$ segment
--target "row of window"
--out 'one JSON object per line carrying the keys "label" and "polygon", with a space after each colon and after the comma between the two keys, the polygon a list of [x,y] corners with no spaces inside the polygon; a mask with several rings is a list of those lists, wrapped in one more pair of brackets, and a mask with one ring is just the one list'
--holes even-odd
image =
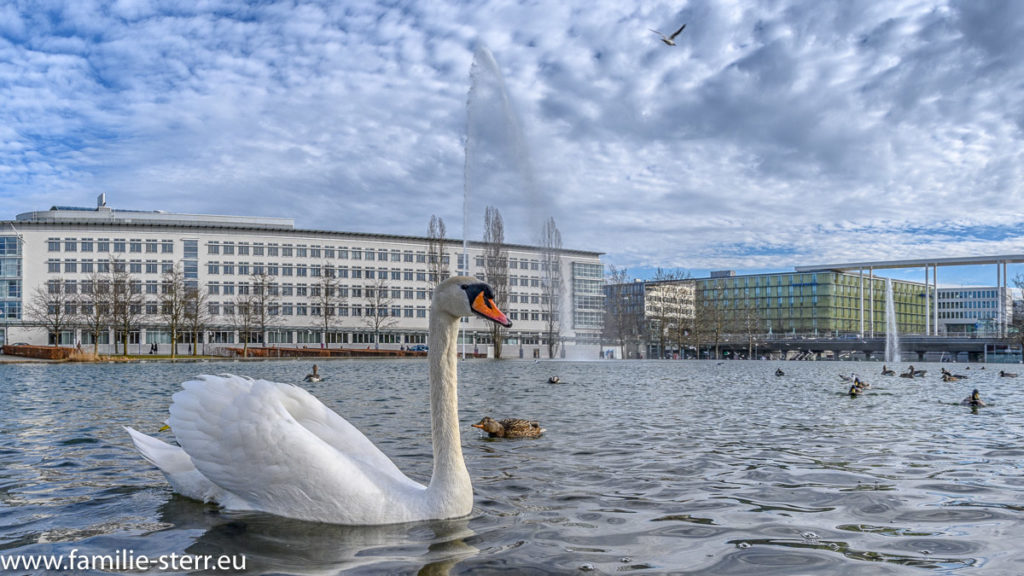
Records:
{"label": "row of window", "polygon": [[[325,274],[341,279],[389,279],[395,281],[433,281],[433,275],[426,271],[376,269],[370,268],[354,268],[296,264],[271,264],[238,262],[208,262],[207,267],[207,275],[239,275],[244,276],[265,274],[276,277],[321,277]],[[71,260],[49,259],[47,265],[47,273],[78,273],[89,274],[93,273],[128,272],[134,274],[163,274],[172,271],[175,263],[170,260],[131,260],[127,261],[117,260]],[[517,286],[539,288],[542,284],[541,278],[510,275],[508,284],[513,287]],[[195,263],[186,261],[186,277],[195,278]]]}
{"label": "row of window", "polygon": [[939,312],[939,319],[977,319],[981,320],[994,319],[998,317],[997,312],[991,311],[951,311],[947,312]]}
{"label": "row of window", "polygon": [[[310,258],[427,263],[429,258],[425,252],[363,249],[357,248],[276,244],[220,242],[211,241],[207,245],[207,253],[213,255],[250,255],[257,256]],[[47,242],[48,252],[69,252],[130,253],[151,253],[174,254],[174,241],[165,239],[55,238],[48,238]],[[536,260],[509,258],[509,269],[539,270],[546,269],[546,264]],[[477,267],[483,267],[485,262],[484,256],[476,256]],[[443,265],[450,265],[450,257],[446,254],[443,258]],[[18,244],[11,243],[10,253],[15,253]],[[8,246],[6,241],[1,247],[7,252]],[[458,256],[461,268],[462,255]]]}
{"label": "row of window", "polygon": [[998,297],[998,291],[994,289],[989,290],[939,290],[939,296],[940,300],[953,299],[982,299],[986,298],[990,299],[994,299]]}
{"label": "row of window", "polygon": [[49,252],[60,252],[62,248],[64,252],[137,253],[153,253],[174,254],[174,240],[136,239],[131,240],[102,238],[98,239],[86,238],[79,239],[73,238],[48,238],[47,243]]}
{"label": "row of window", "polygon": [[995,309],[999,307],[997,301],[991,300],[977,300],[975,301],[954,301],[956,302],[941,301],[937,304],[940,310],[947,309]]}
{"label": "row of window", "polygon": [[143,261],[103,260],[94,261],[90,260],[67,260],[49,259],[47,263],[47,273],[54,273],[81,273],[88,274],[95,273],[106,274],[112,271],[120,273],[127,272],[134,274],[163,274],[173,270],[174,264],[172,260],[165,260],[158,262],[154,260]]}

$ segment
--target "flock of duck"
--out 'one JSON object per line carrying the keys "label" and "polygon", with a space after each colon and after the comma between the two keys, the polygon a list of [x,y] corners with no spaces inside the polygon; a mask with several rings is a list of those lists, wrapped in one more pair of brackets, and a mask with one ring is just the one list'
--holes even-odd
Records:
{"label": "flock of duck", "polygon": [[[857,375],[846,375],[840,374],[839,378],[845,382],[852,382],[847,394],[851,397],[856,397],[872,386]],[[966,406],[976,408],[988,405],[981,399],[979,389],[974,389],[971,394],[963,399],[960,404]],[[969,378],[963,374],[954,374],[944,367],[940,369],[942,382],[953,382]],[[927,370],[916,370],[912,364],[907,370],[898,374],[902,378],[919,378],[927,376]],[[881,376],[895,376],[897,373],[886,365],[882,365]],[[1019,374],[999,370],[999,377],[1016,378]],[[785,372],[780,368],[775,371],[775,377],[785,376]]]}
{"label": "flock of duck", "polygon": [[[174,436],[174,444],[125,427],[140,454],[162,472],[174,491],[186,497],[218,504],[229,510],[258,511],[299,520],[349,525],[379,525],[468,516],[473,508],[473,487],[462,451],[457,388],[459,323],[461,317],[476,316],[508,328],[513,324],[494,302],[494,289],[473,277],[455,276],[435,287],[429,317],[429,397],[433,471],[426,485],[407,477],[369,438],[303,388],[295,385],[234,375],[204,375],[187,382],[173,395],[166,423]],[[512,418],[500,421],[487,417],[472,426],[501,438],[538,436],[544,432],[538,422]],[[964,402],[973,406],[984,405],[977,390]],[[304,380],[312,382],[324,379],[316,367]],[[854,387],[866,388],[855,376]],[[557,376],[547,380],[555,385]]]}

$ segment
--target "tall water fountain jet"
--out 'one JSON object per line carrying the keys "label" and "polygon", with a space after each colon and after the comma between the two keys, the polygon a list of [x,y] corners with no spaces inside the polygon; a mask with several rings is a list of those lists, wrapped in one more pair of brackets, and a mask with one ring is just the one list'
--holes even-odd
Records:
{"label": "tall water fountain jet", "polygon": [[[489,49],[481,43],[476,47],[470,73],[470,84],[466,106],[466,131],[464,145],[463,268],[462,273],[468,273],[469,264],[467,244],[470,237],[481,237],[471,231],[472,203],[478,203],[475,212],[480,216],[483,205],[493,205],[501,210],[507,229],[520,237],[511,241],[541,245],[543,224],[554,214],[551,200],[540,192],[519,118],[512,103],[500,68]],[[571,310],[572,298],[567,296],[568,307],[562,305],[560,312],[563,320]],[[560,336],[564,335],[566,323],[559,321]]]}
{"label": "tall water fountain jet", "polygon": [[896,363],[900,362],[899,342],[891,278],[886,278],[886,306],[885,310],[886,322],[886,337],[885,360],[888,363]]}
{"label": "tall water fountain jet", "polygon": [[[528,149],[519,118],[509,96],[503,76],[497,63],[488,48],[481,43],[476,48],[470,72],[470,86],[467,98],[466,111],[467,119],[464,146],[464,204],[463,217],[464,259],[468,238],[475,235],[470,232],[470,218],[472,201],[493,205],[501,210],[508,229],[520,232],[529,231],[538,237],[542,225],[549,215],[548,200],[540,196]],[[537,241],[533,237],[515,240],[524,243]]]}

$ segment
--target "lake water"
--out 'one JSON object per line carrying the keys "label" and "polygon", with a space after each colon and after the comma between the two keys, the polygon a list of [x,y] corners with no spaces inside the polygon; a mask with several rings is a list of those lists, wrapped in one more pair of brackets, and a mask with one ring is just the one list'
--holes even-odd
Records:
{"label": "lake water", "polygon": [[[938,364],[919,364],[929,375],[914,380],[880,376],[881,364],[834,362],[465,362],[459,377],[464,451],[475,489],[475,511],[465,519],[381,527],[337,527],[224,511],[173,495],[161,474],[137,454],[121,425],[155,433],[180,382],[198,374],[229,372],[299,384],[309,361],[68,365],[0,365],[0,558],[82,555],[235,555],[250,573],[321,574],[823,574],[1024,574],[1024,379],[998,378],[999,365],[945,365],[970,379],[941,383]],[[319,362],[326,381],[304,386],[360,428],[410,476],[425,483],[431,471],[425,360]],[[484,415],[539,419],[547,433],[529,441],[490,439],[469,425]],[[838,375],[856,371],[874,385],[863,396],[851,399]],[[990,406],[974,411],[958,402],[977,387]]]}

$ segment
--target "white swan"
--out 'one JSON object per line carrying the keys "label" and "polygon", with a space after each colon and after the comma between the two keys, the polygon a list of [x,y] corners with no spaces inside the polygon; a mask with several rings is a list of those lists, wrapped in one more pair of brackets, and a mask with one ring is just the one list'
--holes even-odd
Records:
{"label": "white swan", "polygon": [[173,446],[126,427],[136,446],[145,458],[158,467],[176,492],[195,499],[216,502],[229,509],[261,511],[304,520],[353,525],[384,524],[465,516],[473,509],[472,483],[462,455],[457,402],[457,338],[459,318],[474,313],[505,326],[512,325],[494,303],[491,288],[472,277],[453,277],[436,287],[431,307],[429,341],[430,402],[434,465],[429,487],[407,478],[384,453],[347,421],[300,387],[234,376],[206,376],[183,384],[184,390],[174,394],[168,422],[181,447]]}

